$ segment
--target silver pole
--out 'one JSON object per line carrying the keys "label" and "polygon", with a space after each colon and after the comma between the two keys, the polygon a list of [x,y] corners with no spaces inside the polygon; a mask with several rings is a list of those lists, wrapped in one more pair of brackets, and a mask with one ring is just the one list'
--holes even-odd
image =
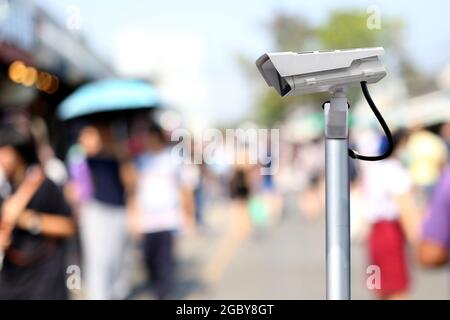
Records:
{"label": "silver pole", "polygon": [[348,144],[348,119],[347,100],[343,91],[339,90],[334,92],[329,104],[325,105],[326,139],[325,153],[326,173],[326,273],[327,299],[338,300],[350,299],[351,295],[350,290],[351,283],[350,226],[349,195]]}

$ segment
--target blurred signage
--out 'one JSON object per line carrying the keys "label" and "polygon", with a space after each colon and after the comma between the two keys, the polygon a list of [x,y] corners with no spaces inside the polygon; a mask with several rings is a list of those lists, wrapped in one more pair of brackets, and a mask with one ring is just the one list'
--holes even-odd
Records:
{"label": "blurred signage", "polygon": [[[0,45],[2,45],[2,52],[3,60],[10,63],[16,60],[21,60],[28,63],[32,60],[34,65],[57,74],[60,78],[76,84],[84,79],[93,79],[106,76],[111,76],[115,73],[87,47],[83,40],[56,20],[32,0],[0,0]],[[30,54],[31,59],[25,58],[24,53]]]}

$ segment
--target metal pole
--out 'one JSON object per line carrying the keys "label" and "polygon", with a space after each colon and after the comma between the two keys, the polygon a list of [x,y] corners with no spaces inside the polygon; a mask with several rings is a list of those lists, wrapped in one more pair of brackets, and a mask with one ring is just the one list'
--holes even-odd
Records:
{"label": "metal pole", "polygon": [[334,92],[329,104],[326,105],[324,109],[326,127],[325,131],[326,139],[325,153],[326,165],[326,275],[327,299],[338,300],[350,299],[351,295],[350,290],[351,279],[350,232],[349,191],[348,152],[348,113],[347,100],[342,89]]}

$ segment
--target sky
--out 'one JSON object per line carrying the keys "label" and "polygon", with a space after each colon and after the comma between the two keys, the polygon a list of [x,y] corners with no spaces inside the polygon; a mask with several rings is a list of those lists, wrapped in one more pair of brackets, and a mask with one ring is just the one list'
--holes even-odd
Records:
{"label": "sky", "polygon": [[97,0],[36,0],[39,4],[50,12],[62,22],[70,25],[76,16],[74,32],[80,33],[97,53],[122,74],[129,76],[151,75],[160,84],[163,95],[169,103],[184,110],[193,121],[197,120],[201,124],[234,121],[248,114],[252,108],[253,87],[237,62],[236,55],[243,54],[252,60],[273,47],[266,25],[275,13],[281,11],[301,15],[314,25],[325,21],[329,13],[335,9],[355,8],[366,10],[368,6],[375,5],[380,8],[381,18],[395,16],[403,19],[406,25],[406,44],[411,56],[421,69],[430,74],[437,73],[443,65],[450,62],[450,29],[445,24],[450,7],[450,2],[443,0],[415,1],[396,1],[304,0],[238,0],[216,1],[200,0],[182,1],[169,0],[159,1],[129,0],[125,1]]}

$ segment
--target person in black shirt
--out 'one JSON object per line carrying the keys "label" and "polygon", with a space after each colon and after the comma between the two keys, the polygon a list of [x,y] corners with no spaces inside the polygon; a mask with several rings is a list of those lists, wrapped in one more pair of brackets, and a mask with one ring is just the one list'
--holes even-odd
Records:
{"label": "person in black shirt", "polygon": [[65,201],[61,191],[54,183],[47,179],[38,163],[35,146],[31,138],[22,135],[9,128],[0,128],[0,167],[11,186],[12,194],[6,197],[0,198],[0,250],[4,253],[4,257],[0,274],[0,299],[68,299],[68,294],[65,279],[65,261],[66,239],[75,233],[75,226],[72,220],[70,208]]}
{"label": "person in black shirt", "polygon": [[99,300],[122,299],[128,297],[130,284],[128,267],[129,239],[127,227],[127,216],[125,206],[125,189],[123,181],[124,174],[122,164],[119,160],[118,151],[120,143],[114,139],[110,124],[100,122],[85,127],[80,131],[77,146],[80,151],[79,159],[68,159],[71,182],[79,192],[91,190],[82,197],[76,196],[74,203],[78,210],[78,219],[82,252],[84,291],[86,299]]}

